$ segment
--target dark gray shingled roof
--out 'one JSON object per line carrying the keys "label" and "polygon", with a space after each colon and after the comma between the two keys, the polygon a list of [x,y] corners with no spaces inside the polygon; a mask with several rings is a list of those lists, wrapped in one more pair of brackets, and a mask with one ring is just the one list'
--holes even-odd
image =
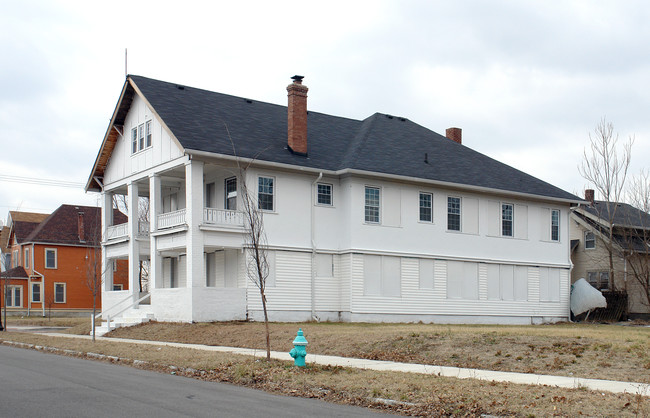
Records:
{"label": "dark gray shingled roof", "polygon": [[[603,201],[595,201],[593,206],[591,205],[580,205],[580,208],[608,222],[610,217],[610,209],[614,214],[613,225],[628,228],[650,228],[650,214],[645,212],[625,203],[610,203]],[[614,212],[614,204],[616,208]]]}
{"label": "dark gray shingled roof", "polygon": [[325,170],[355,169],[529,194],[552,198],[580,201],[576,196],[446,138],[407,119],[376,113],[362,121],[308,111],[308,157],[292,154],[287,148],[287,107],[160,81],[138,76],[129,76],[185,149],[230,155],[234,155],[229,134],[238,156],[279,163]]}

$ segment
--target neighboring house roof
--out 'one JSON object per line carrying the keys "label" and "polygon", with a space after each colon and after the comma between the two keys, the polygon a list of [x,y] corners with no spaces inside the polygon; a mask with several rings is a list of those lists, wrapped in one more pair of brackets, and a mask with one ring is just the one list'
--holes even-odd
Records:
{"label": "neighboring house roof", "polygon": [[9,242],[10,234],[10,227],[8,226],[3,226],[1,230],[0,231],[0,251],[3,253],[7,253],[9,250],[8,246]]}
{"label": "neighboring house roof", "polygon": [[22,266],[18,266],[3,272],[1,274],[0,272],[0,277],[5,278],[25,278],[25,279],[29,277],[26,271],[25,270]]}
{"label": "neighboring house roof", "polygon": [[554,186],[466,147],[404,118],[377,113],[361,121],[309,111],[307,124],[308,146],[308,157],[293,154],[287,147],[287,107],[131,75],[127,77],[122,93],[86,187],[87,190],[99,190],[101,186],[96,178],[102,176],[117,138],[114,128],[123,124],[134,96],[138,91],[188,154],[201,152],[233,156],[334,172],[347,169],[415,178],[437,182],[491,189],[538,196],[551,199],[579,202],[579,198]]}
{"label": "neighboring house roof", "polygon": [[579,208],[596,217],[601,218],[604,222],[609,223],[610,219],[610,213],[613,213],[614,217],[612,222],[614,226],[630,228],[650,228],[650,214],[636,208],[626,203],[620,203],[600,201],[595,201],[593,205],[580,205]]}
{"label": "neighboring house roof", "polygon": [[9,211],[9,216],[12,221],[16,221],[31,222],[40,223],[49,216],[49,214],[29,212],[17,211]]}
{"label": "neighboring house roof", "polygon": [[645,212],[625,203],[596,201],[590,205],[581,204],[573,210],[574,215],[583,221],[585,226],[601,231],[601,238],[609,240],[608,233],[610,226],[610,213],[613,214],[612,225],[613,223],[612,237],[615,243],[624,250],[639,253],[650,253],[650,214]]}

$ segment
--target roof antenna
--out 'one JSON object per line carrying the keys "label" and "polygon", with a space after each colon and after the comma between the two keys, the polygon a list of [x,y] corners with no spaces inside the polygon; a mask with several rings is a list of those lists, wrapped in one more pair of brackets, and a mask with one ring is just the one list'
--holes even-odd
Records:
{"label": "roof antenna", "polygon": [[128,75],[128,61],[127,48],[125,48],[125,79]]}

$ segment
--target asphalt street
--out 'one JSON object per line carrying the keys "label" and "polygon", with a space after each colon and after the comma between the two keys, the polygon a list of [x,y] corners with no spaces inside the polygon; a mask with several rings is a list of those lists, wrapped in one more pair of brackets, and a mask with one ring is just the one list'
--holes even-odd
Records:
{"label": "asphalt street", "polygon": [[317,400],[279,396],[247,388],[146,371],[128,367],[0,345],[0,417],[218,417],[363,417],[381,415],[362,408],[331,404]]}

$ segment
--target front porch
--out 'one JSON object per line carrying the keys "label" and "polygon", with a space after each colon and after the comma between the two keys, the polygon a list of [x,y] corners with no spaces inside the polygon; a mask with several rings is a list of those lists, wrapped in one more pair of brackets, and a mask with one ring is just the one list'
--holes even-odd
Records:
{"label": "front porch", "polygon": [[[135,315],[145,301],[149,304],[143,309],[156,319],[188,321],[199,320],[223,320],[246,319],[246,290],[239,277],[245,229],[245,216],[238,208],[239,177],[233,175],[233,169],[192,160],[179,165],[103,192],[103,256],[106,275],[103,285],[103,319]],[[128,260],[128,287],[122,287],[113,285],[113,260]],[[113,224],[113,212],[116,201],[122,202],[121,209],[128,213],[127,222]],[[139,286],[142,272],[138,265],[144,261],[148,267],[148,277],[146,289]]]}

